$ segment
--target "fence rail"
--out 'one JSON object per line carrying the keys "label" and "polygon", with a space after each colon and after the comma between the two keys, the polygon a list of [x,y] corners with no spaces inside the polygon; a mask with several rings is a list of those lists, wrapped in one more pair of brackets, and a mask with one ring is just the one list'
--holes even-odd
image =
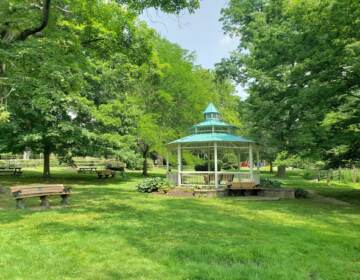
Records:
{"label": "fence rail", "polygon": [[354,168],[349,168],[327,169],[304,169],[303,171],[303,175],[304,179],[321,181],[322,180],[326,180],[328,185],[331,181],[336,181],[346,183],[352,182],[353,183],[360,182],[360,169],[356,167],[352,167]]}
{"label": "fence rail", "polygon": [[[204,186],[212,188],[216,187],[215,186],[215,172],[203,171],[182,171],[180,173],[181,181],[181,185],[188,186]],[[256,172],[253,173],[253,177],[252,179],[250,173],[232,172],[218,172],[218,186],[226,186],[228,181],[241,182],[254,182],[258,185],[260,182],[260,174]],[[178,172],[172,172],[167,174],[167,177],[170,182],[175,185],[178,185]]]}

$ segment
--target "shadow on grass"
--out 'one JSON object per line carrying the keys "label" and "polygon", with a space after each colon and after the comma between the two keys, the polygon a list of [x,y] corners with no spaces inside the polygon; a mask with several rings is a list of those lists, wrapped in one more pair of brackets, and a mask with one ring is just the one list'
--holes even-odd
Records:
{"label": "shadow on grass", "polygon": [[[298,268],[298,264],[304,258],[314,259],[320,257],[326,258],[333,253],[332,259],[346,251],[354,255],[360,247],[356,236],[349,230],[339,230],[334,216],[336,211],[345,214],[344,209],[337,210],[330,207],[320,208],[309,201],[305,211],[300,207],[304,201],[298,202],[289,201],[277,202],[261,202],[241,203],[232,199],[218,200],[211,200],[180,198],[156,198],[141,194],[136,196],[128,192],[110,188],[108,196],[119,195],[115,201],[109,201],[104,205],[97,200],[92,203],[80,205],[65,211],[56,211],[60,214],[73,214],[86,213],[93,218],[84,222],[71,220],[66,222],[58,221],[41,222],[38,226],[38,232],[40,236],[44,233],[65,238],[74,234],[79,234],[85,238],[98,237],[105,241],[110,237],[123,240],[144,258],[151,259],[164,266],[173,269],[185,279],[219,279],[234,276],[241,271],[251,273],[268,270],[273,277],[282,271],[271,270],[271,266],[279,262],[284,262],[293,273],[309,273],[310,267],[321,270],[312,260]],[[291,219],[298,219],[300,223],[292,223]],[[279,214],[286,214],[284,221]],[[342,258],[349,259],[346,253]],[[83,201],[89,194],[81,197]],[[269,213],[274,216],[262,216]]]}

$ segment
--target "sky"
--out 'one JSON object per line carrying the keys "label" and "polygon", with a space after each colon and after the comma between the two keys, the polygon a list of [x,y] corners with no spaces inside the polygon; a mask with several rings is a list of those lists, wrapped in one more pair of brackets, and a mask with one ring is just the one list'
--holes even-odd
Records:
{"label": "sky", "polygon": [[[167,14],[151,9],[144,11],[140,18],[144,20],[162,36],[188,50],[196,52],[196,63],[208,69],[213,68],[216,63],[220,62],[223,57],[228,57],[230,52],[235,49],[238,44],[237,40],[226,35],[222,29],[222,24],[219,20],[221,16],[220,12],[227,4],[228,0],[202,0],[200,8],[195,13],[191,14],[184,11],[179,15]],[[242,98],[246,97],[246,93],[242,87],[238,85],[237,92]]]}

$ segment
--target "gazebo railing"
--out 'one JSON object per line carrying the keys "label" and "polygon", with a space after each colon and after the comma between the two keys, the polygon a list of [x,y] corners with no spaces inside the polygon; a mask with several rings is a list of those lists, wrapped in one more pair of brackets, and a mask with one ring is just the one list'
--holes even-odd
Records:
{"label": "gazebo railing", "polygon": [[[181,185],[185,186],[214,187],[215,187],[215,171],[181,171],[180,173],[181,181]],[[225,172],[221,171],[217,173],[218,175],[218,186],[222,187],[226,185],[228,181],[239,182],[253,182],[259,185],[260,181],[260,174],[254,171],[252,178],[250,173],[246,173],[237,171],[231,172]],[[178,185],[178,172],[172,172],[167,174],[168,180],[175,185]]]}

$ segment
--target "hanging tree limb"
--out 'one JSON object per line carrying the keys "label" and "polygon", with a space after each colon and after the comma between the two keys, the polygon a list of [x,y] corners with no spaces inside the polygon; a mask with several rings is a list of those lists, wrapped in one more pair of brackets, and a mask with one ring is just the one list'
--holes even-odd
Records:
{"label": "hanging tree limb", "polygon": [[41,31],[48,25],[48,23],[50,11],[51,0],[43,0],[42,12],[43,16],[42,17],[42,21],[39,26],[31,28],[26,29],[19,34],[15,39],[15,41],[23,41],[27,39],[28,37]]}

